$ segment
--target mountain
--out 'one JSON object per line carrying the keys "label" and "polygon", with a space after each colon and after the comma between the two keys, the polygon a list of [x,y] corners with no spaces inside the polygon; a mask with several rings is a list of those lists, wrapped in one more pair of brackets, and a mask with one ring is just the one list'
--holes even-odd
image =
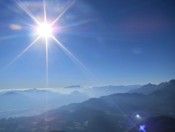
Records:
{"label": "mountain", "polygon": [[84,101],[88,99],[89,99],[89,97],[79,92],[68,94],[61,94],[57,92],[53,92],[48,90],[30,89],[28,90],[14,90],[3,93],[0,96],[0,106],[4,106],[2,107],[0,107],[0,118],[16,117],[25,116],[29,116],[34,115],[45,112],[54,108],[56,108],[60,106],[69,104],[70,103],[76,103]]}
{"label": "mountain", "polygon": [[141,93],[147,95],[153,93],[153,92],[158,90],[166,86],[168,86],[168,82],[162,82],[164,83],[160,83],[159,85],[149,83],[149,84],[141,86],[140,88],[130,90],[129,93]]}
{"label": "mountain", "polygon": [[169,82],[165,83],[164,82],[164,87],[159,90],[155,91],[152,93],[150,94],[153,96],[160,96],[161,94],[161,98],[164,97],[172,98],[172,97],[175,93],[175,86],[174,88],[175,84],[175,80],[170,80]]}
{"label": "mountain", "polygon": [[131,90],[136,89],[142,86],[138,85],[129,85],[127,86],[109,86],[95,87],[87,89],[85,91],[89,96],[93,97],[97,97],[104,96],[116,93],[125,93]]}
{"label": "mountain", "polygon": [[[130,89],[134,89],[140,87],[137,85],[133,85],[131,86],[107,86],[90,88],[85,90],[82,90],[82,92],[73,90],[73,92],[69,94],[60,94],[60,93],[47,90],[40,90],[35,88],[26,90],[13,90],[6,92],[1,92],[0,95],[0,106],[4,106],[0,108],[0,118],[2,118],[26,116],[36,115],[58,107],[72,103],[78,103],[86,100],[90,98],[91,97],[98,97],[106,95],[108,95],[116,93],[124,93],[130,90]],[[70,88],[71,92],[74,87],[78,87],[80,85],[75,85],[77,86],[71,86],[65,89],[69,90]],[[18,104],[15,103],[18,102]]]}
{"label": "mountain", "polygon": [[[37,116],[27,117],[14,118],[4,119],[0,120],[0,130],[3,132],[8,132],[12,131],[19,132],[40,132],[38,131],[47,132],[107,132],[124,132],[129,131],[134,129],[135,131],[130,132],[137,132],[141,128],[136,126],[139,124],[146,123],[146,127],[150,127],[149,124],[150,121],[154,121],[154,117],[160,117],[164,116],[172,118],[175,118],[175,102],[174,98],[175,94],[175,84],[173,80],[172,81],[167,82],[165,86],[161,88],[150,94],[146,95],[138,93],[127,93],[113,94],[108,96],[104,96],[99,98],[93,98],[81,103],[77,103],[66,105],[56,109],[51,110]],[[162,118],[158,118],[160,121]],[[160,131],[163,132],[168,132],[166,131]],[[163,118],[165,121],[167,120]]]}

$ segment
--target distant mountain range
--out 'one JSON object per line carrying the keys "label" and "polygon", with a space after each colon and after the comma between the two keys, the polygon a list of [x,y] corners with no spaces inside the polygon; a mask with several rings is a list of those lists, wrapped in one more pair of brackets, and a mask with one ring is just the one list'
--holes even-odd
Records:
{"label": "distant mountain range", "polygon": [[152,84],[150,83],[146,85],[144,85],[136,89],[133,89],[128,92],[130,93],[139,93],[146,94],[146,95],[151,93],[164,87],[170,84],[167,84],[170,82],[162,82],[164,83],[160,83],[159,85]]}
{"label": "distant mountain range", "polygon": [[0,118],[7,117],[14,117],[34,115],[45,112],[54,108],[71,103],[76,103],[84,101],[88,99],[89,99],[89,97],[82,93],[78,92],[73,92],[70,94],[61,94],[57,92],[47,91],[49,90],[28,89],[30,90],[14,90],[2,93],[0,96],[0,106],[3,106],[1,107],[0,108]]}
{"label": "distant mountain range", "polygon": [[1,92],[0,95],[0,106],[4,106],[0,108],[0,118],[16,117],[25,116],[30,116],[40,114],[49,110],[65,105],[72,103],[79,103],[84,101],[90,98],[91,97],[98,97],[111,94],[128,92],[131,89],[135,89],[139,87],[137,86],[112,86],[96,87],[87,89],[81,92],[77,91],[76,91],[78,86],[81,87],[78,85],[74,85],[76,86],[71,86],[65,89],[69,89],[72,91],[72,89],[76,87],[75,91],[74,89],[70,94],[62,94],[58,92],[52,92],[54,91],[36,89],[36,88],[25,90],[10,90],[6,92]]}
{"label": "distant mountain range", "polygon": [[[149,125],[149,122],[158,120],[163,119],[163,121],[169,120],[173,123],[175,116],[175,99],[174,101],[175,93],[175,80],[171,80],[161,87],[151,93],[146,95],[141,93],[126,93],[114,94],[98,98],[92,98],[84,102],[71,104],[49,111],[37,116],[2,119],[0,121],[0,132],[10,132],[15,130],[15,132],[127,132],[137,132],[141,131],[140,125],[145,125],[141,123],[145,123],[148,131],[146,132],[153,132]],[[160,131],[163,132],[174,132],[175,130],[170,124],[171,127],[166,129],[166,131]],[[141,88],[140,87],[139,92]]]}
{"label": "distant mountain range", "polygon": [[[89,88],[82,91],[81,92],[75,91],[70,94],[59,94],[61,93],[45,90],[41,90],[34,88],[35,89],[21,90],[12,90],[5,92],[1,92],[0,95],[0,106],[4,106],[0,108],[0,118],[9,117],[14,117],[27,116],[36,115],[47,111],[58,107],[72,103],[79,103],[88,99],[91,97],[95,97],[95,98],[112,94],[117,93],[138,93],[145,94],[147,95],[168,85],[169,85],[169,82],[165,82],[158,85],[153,84],[149,84],[141,86],[140,85],[120,86],[106,86]],[[78,84],[79,88],[81,88]],[[71,85],[71,89],[72,91],[72,87]]]}
{"label": "distant mountain range", "polygon": [[139,88],[142,86],[140,85],[132,85],[124,86],[120,85],[122,86],[107,86],[95,87],[87,89],[84,91],[85,93],[92,97],[97,97],[104,96],[116,93],[125,93],[131,91],[129,90],[134,90]]}

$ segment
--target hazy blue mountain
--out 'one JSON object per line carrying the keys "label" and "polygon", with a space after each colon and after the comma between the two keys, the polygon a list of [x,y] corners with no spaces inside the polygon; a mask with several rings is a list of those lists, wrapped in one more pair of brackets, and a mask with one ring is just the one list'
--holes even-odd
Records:
{"label": "hazy blue mountain", "polygon": [[86,93],[92,97],[97,97],[104,96],[116,93],[125,93],[131,90],[136,89],[142,86],[138,85],[129,85],[127,86],[108,86],[96,87],[90,88],[86,90]]}
{"label": "hazy blue mountain", "polygon": [[153,96],[160,96],[161,94],[161,98],[164,97],[166,97],[171,98],[175,93],[175,86],[174,88],[175,84],[175,80],[170,80],[169,82],[165,83],[164,82],[164,87],[159,90],[155,91],[152,93],[150,94]]}
{"label": "hazy blue mountain", "polygon": [[164,83],[160,83],[159,85],[149,83],[149,84],[141,86],[140,88],[134,89],[129,91],[129,93],[141,93],[147,95],[153,93],[153,92],[158,90],[168,85],[168,82],[162,82]]}
{"label": "hazy blue mountain", "polygon": [[[15,132],[32,132],[30,131],[36,132],[40,131],[45,132],[59,131],[70,132],[116,132],[118,131],[121,132],[136,130],[134,132],[139,131],[137,125],[144,122],[146,123],[151,121],[149,119],[155,116],[160,116],[158,117],[164,116],[174,118],[175,116],[175,102],[174,98],[175,94],[175,80],[170,80],[172,81],[167,82],[165,86],[158,90],[148,95],[137,93],[126,93],[114,94],[98,98],[93,98],[81,103],[76,103],[63,106],[57,109],[52,110],[40,115],[31,117],[27,117],[4,119],[0,120],[0,129],[2,132],[6,132],[15,130]],[[162,132],[167,132],[166,130]]]}
{"label": "hazy blue mountain", "polygon": [[49,90],[28,89],[30,90],[14,90],[3,93],[0,96],[0,106],[3,106],[1,107],[0,108],[0,118],[7,117],[22,116],[26,116],[38,114],[49,110],[64,105],[71,103],[76,103],[84,101],[88,99],[89,97],[80,92],[76,92],[69,94],[61,94],[57,92],[47,91]]}

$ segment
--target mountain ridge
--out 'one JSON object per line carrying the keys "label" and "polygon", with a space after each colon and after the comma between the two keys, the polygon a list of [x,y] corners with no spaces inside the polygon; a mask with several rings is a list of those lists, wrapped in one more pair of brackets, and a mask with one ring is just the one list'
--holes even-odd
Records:
{"label": "mountain ridge", "polygon": [[[175,118],[175,108],[173,104],[175,103],[174,99],[175,93],[170,90],[175,89],[175,85],[174,81],[169,81],[164,87],[152,93],[147,95],[138,93],[119,93],[101,97],[99,98],[92,98],[88,100],[81,103],[75,103],[63,106],[59,108],[49,111],[37,116],[29,117],[25,117],[9,119],[0,120],[0,128],[6,132],[12,130],[16,130],[16,132],[29,132],[31,131],[36,132],[40,131],[45,132],[57,131],[72,132],[108,132],[110,129],[110,132],[114,132],[118,131],[123,132],[128,131],[133,127],[137,126],[140,123],[152,118],[156,116],[165,116]],[[162,99],[162,95],[169,98],[166,100]],[[169,97],[170,93],[174,96]],[[5,125],[1,126],[2,121]],[[12,126],[10,127],[11,128],[3,126]],[[140,130],[136,127],[138,132]]]}

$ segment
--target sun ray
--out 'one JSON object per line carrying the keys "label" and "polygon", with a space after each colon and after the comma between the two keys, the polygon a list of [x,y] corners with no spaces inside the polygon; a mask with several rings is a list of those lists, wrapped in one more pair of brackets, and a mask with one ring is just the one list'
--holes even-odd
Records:
{"label": "sun ray", "polygon": [[44,22],[46,23],[47,22],[47,18],[46,7],[46,2],[47,1],[43,0],[43,6],[44,18]]}
{"label": "sun ray", "polygon": [[[46,88],[48,88],[49,82],[49,76],[48,69],[49,71],[49,66],[48,59],[49,61],[48,50],[48,36],[46,36],[45,39],[45,44],[46,48],[45,46],[45,51],[46,61],[45,59],[46,67]],[[44,18],[44,22],[46,25],[47,21],[47,17],[46,6],[46,2],[47,1],[43,0],[43,6]],[[48,109],[48,93],[46,93],[45,98],[46,99],[45,108],[46,112]],[[47,127],[48,126],[47,121],[48,117],[46,113],[45,120],[45,126]]]}
{"label": "sun ray", "polygon": [[53,36],[51,36],[54,41],[55,41],[57,45],[63,49],[63,50],[69,57],[82,71],[83,72],[86,74],[89,80],[91,80],[93,83],[94,79],[95,81],[99,81],[99,78],[98,80],[96,76],[95,78],[95,75],[87,69],[85,65],[75,56],[64,46],[61,42],[52,35]]}
{"label": "sun ray", "polygon": [[34,20],[37,24],[41,24],[40,23],[31,13],[24,5],[23,3],[17,0],[16,1],[17,3],[20,8],[31,18],[33,19],[31,20]]}
{"label": "sun ray", "polygon": [[76,1],[73,1],[69,3],[68,4],[63,10],[59,16],[50,24],[53,25],[58,21],[59,21],[59,20],[66,12],[74,3]]}
{"label": "sun ray", "polygon": [[[49,46],[48,39],[50,38],[56,42],[56,43],[64,52],[84,73],[91,75],[90,79],[94,78],[94,75],[92,74],[88,74],[90,73],[88,69],[82,64],[80,60],[69,51],[54,35],[53,33],[54,27],[53,27],[55,23],[61,19],[64,15],[72,6],[75,2],[75,0],[72,1],[66,4],[66,5],[62,11],[55,20],[50,23],[48,23],[47,18],[46,1],[47,0],[43,0],[43,21],[38,21],[35,17],[24,4],[18,0],[15,0],[19,7],[36,23],[36,25],[32,25],[30,26],[37,30],[36,31],[35,35],[38,35],[38,37],[30,44],[19,54],[5,67],[5,69],[7,68],[14,63],[25,53],[41,38],[45,40],[45,54],[46,80],[46,88],[50,87],[49,86]],[[68,25],[68,27],[80,25],[89,22],[89,20],[85,20],[77,23],[74,23],[70,25]],[[65,28],[67,28],[66,26]]]}
{"label": "sun ray", "polygon": [[48,64],[49,59],[48,52],[48,39],[46,37],[45,42],[46,50],[45,48],[46,52],[46,87],[48,87],[48,80],[49,76],[48,78],[49,73],[48,75],[49,66],[49,62]]}
{"label": "sun ray", "polygon": [[[48,64],[49,66],[48,61],[49,60],[48,53],[48,38],[45,38],[45,44],[46,48],[45,46],[46,55],[45,53],[46,57],[46,63],[45,61],[46,65],[46,88],[48,88],[49,82],[49,75],[48,71],[49,69]],[[45,109],[47,112],[48,108],[48,93],[46,93],[45,98],[45,102],[46,100],[45,105]],[[47,114],[46,113],[45,120],[49,119],[48,118]],[[46,127],[48,125],[46,120],[45,123]]]}
{"label": "sun ray", "polygon": [[2,70],[4,71],[5,70],[14,63],[25,53],[40,39],[40,36],[39,36],[29,45],[19,54]]}
{"label": "sun ray", "polygon": [[62,48],[65,53],[71,58],[71,60],[77,63],[82,67],[85,68],[85,66],[80,62],[78,58],[73,55],[62,43],[52,35],[53,36],[51,36],[54,41],[55,41],[58,46]]}

